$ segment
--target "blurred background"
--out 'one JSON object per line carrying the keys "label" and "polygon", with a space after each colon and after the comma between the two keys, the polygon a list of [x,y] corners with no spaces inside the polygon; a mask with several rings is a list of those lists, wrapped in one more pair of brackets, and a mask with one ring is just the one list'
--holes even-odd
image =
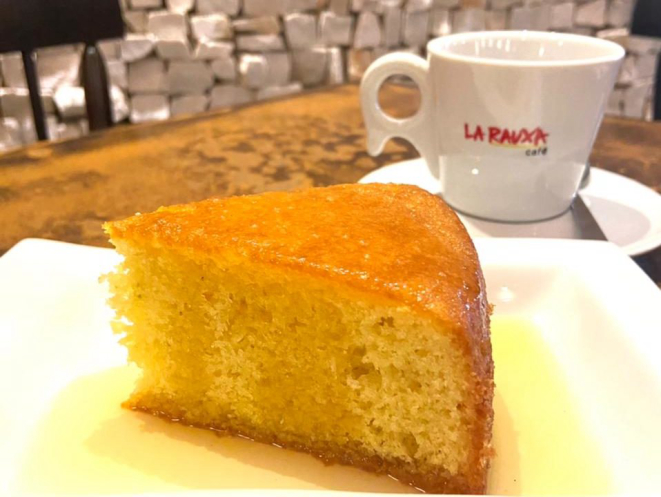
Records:
{"label": "blurred background", "polygon": [[[120,6],[125,29],[124,37],[100,41],[97,46],[106,64],[110,94],[111,119],[115,123],[142,123],[291,94],[310,88],[359,80],[371,62],[385,53],[404,50],[425,56],[424,47],[429,38],[467,31],[514,29],[549,30],[601,37],[622,44],[628,51],[606,114],[644,120],[653,120],[655,81],[661,40],[632,34],[633,0],[121,0]],[[37,49],[34,57],[49,139],[74,138],[90,132],[80,71],[83,44],[66,44]],[[0,152],[34,142],[37,138],[21,52],[0,53]],[[658,11],[661,0],[651,0],[648,4]],[[89,18],[90,26],[103,21]]]}

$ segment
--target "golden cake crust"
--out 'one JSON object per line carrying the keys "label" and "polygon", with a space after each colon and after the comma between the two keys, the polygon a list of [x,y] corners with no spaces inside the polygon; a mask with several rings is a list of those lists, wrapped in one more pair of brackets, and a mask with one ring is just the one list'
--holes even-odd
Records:
{"label": "golden cake crust", "polygon": [[138,215],[104,225],[112,240],[126,240],[232,262],[249,261],[286,268],[347,285],[376,298],[385,298],[430,316],[456,335],[472,365],[474,377],[474,394],[481,428],[474,434],[475,471],[467,488],[474,492],[484,491],[486,471],[491,450],[489,444],[492,423],[493,367],[489,329],[489,314],[484,281],[474,245],[457,216],[442,200],[416,187],[403,185],[354,184],[311,189],[296,193],[274,192],[244,197],[215,198],[195,203],[160,208],[156,212]]}

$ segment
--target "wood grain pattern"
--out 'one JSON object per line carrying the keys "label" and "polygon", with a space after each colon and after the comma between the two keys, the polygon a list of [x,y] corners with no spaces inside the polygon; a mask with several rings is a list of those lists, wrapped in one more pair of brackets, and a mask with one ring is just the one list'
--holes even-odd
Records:
{"label": "wood grain pattern", "polygon": [[[25,237],[39,237],[107,247],[107,240],[101,229],[101,222],[119,219],[135,213],[151,211],[162,205],[189,202],[215,196],[223,196],[355,182],[368,172],[382,165],[418,156],[410,144],[397,140],[390,142],[381,156],[374,158],[367,155],[357,85],[346,85],[226,111],[217,111],[160,123],[117,128],[71,141],[35,145],[0,156],[0,254]],[[591,160],[594,165],[629,176],[661,192],[661,124],[606,118],[599,134]],[[406,87],[388,86],[380,95],[384,108],[397,108],[404,116],[419,105],[418,93]],[[637,260],[657,283],[661,283],[661,249]]]}

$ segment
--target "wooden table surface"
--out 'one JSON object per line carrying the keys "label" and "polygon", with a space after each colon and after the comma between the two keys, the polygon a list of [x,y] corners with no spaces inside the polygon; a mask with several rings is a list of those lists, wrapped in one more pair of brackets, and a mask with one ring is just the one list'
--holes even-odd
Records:
{"label": "wooden table surface", "polygon": [[[154,124],[126,126],[67,142],[38,144],[0,156],[0,254],[25,237],[46,238],[91,245],[108,246],[101,228],[101,222],[155,209],[160,206],[222,196],[355,182],[368,172],[382,165],[418,156],[412,147],[401,141],[390,142],[382,156],[373,158],[367,155],[357,85],[347,85],[309,93],[298,97],[267,102],[228,111],[220,111]],[[626,175],[661,192],[661,124],[606,118],[602,127],[591,158],[593,165]],[[382,105],[404,115],[412,112],[418,105],[417,93],[403,86],[389,86],[382,90]],[[661,249],[636,260],[657,283],[661,285]]]}

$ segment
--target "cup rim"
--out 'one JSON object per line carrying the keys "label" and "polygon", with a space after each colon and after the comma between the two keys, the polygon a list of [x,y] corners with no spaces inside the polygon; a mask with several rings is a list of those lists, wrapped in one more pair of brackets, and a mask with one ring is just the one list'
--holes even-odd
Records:
{"label": "cup rim", "polygon": [[[614,42],[594,37],[569,33],[520,30],[510,31],[484,31],[453,34],[436,38],[429,41],[427,45],[428,54],[450,60],[490,66],[531,67],[537,68],[544,67],[560,67],[592,65],[616,62],[624,58],[626,52],[622,46]],[[596,47],[609,50],[610,54],[578,59],[558,60],[520,60],[489,58],[453,53],[442,45],[452,41],[466,41],[482,39],[509,39],[530,39],[556,41],[563,40],[570,42],[577,42]]]}

